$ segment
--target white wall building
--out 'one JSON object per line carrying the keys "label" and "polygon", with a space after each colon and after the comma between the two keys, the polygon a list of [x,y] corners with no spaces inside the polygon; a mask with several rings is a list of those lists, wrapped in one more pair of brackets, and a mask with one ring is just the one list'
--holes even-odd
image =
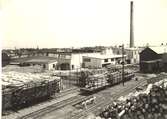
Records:
{"label": "white wall building", "polygon": [[[100,68],[108,66],[106,65],[114,64],[112,65],[120,64],[122,61],[122,55],[91,55],[87,56],[83,56],[83,66],[86,68]],[[124,55],[124,56],[126,60],[126,55]]]}
{"label": "white wall building", "polygon": [[26,64],[29,65],[33,66],[37,65],[42,67],[43,69],[48,70],[55,70],[57,65],[57,60],[47,59],[46,60],[46,56],[45,58],[42,59],[41,57],[41,59],[35,58],[30,59],[24,62],[25,66]]}
{"label": "white wall building", "polygon": [[141,50],[138,48],[125,48],[125,53],[127,56],[127,63],[130,64],[128,63],[133,64],[138,64],[139,62],[139,54]]}
{"label": "white wall building", "polygon": [[96,55],[100,55],[100,53],[74,53],[76,54],[72,54],[71,57],[71,69],[77,69],[82,68],[83,62],[83,56]]}

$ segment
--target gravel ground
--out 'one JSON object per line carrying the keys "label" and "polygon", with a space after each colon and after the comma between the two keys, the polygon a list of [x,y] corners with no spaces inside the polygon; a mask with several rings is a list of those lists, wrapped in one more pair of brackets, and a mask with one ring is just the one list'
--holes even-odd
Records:
{"label": "gravel ground", "polygon": [[[133,87],[139,84],[137,83],[145,80],[141,75],[140,77],[139,75],[138,81],[132,80],[125,83],[125,86],[122,86],[122,84],[116,85],[112,87],[105,90],[103,90],[95,94],[94,94],[97,98],[97,100],[95,101],[100,102],[101,100],[105,101],[114,100],[110,97],[113,95],[117,93],[121,90],[124,90],[128,88]],[[81,112],[84,112],[85,115],[87,115],[92,112],[87,112],[86,109],[80,108],[74,108],[73,106],[69,106],[68,104],[68,106],[63,108],[59,110],[55,110],[55,111],[48,113],[50,114],[45,115],[41,118],[39,119],[71,119],[71,116]],[[89,107],[88,108],[94,105],[96,104],[92,104],[87,106]],[[104,107],[98,107],[99,109]]]}
{"label": "gravel ground", "polygon": [[46,107],[55,103],[57,103],[63,100],[65,100],[71,97],[73,97],[79,94],[77,93],[73,94],[69,94],[59,98],[44,102],[30,107],[26,108],[23,109],[18,111],[19,112],[15,112],[9,115],[3,116],[2,115],[2,119],[15,119],[30,113]]}

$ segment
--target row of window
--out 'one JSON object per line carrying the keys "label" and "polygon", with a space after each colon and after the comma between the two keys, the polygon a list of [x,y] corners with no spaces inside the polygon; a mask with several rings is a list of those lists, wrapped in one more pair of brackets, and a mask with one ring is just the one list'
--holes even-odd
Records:
{"label": "row of window", "polygon": [[91,62],[91,59],[89,58],[84,58],[83,61],[86,62]]}
{"label": "row of window", "polygon": [[[91,59],[89,58],[84,58],[83,61],[86,62],[91,62]],[[108,59],[104,59],[104,62],[108,62],[110,60]],[[114,61],[114,60],[114,58],[109,59],[112,61]],[[116,60],[118,60],[118,58],[115,59]]]}
{"label": "row of window", "polygon": [[[108,59],[104,59],[104,62],[108,62],[110,60]],[[111,61],[114,61],[114,58],[111,58]]]}

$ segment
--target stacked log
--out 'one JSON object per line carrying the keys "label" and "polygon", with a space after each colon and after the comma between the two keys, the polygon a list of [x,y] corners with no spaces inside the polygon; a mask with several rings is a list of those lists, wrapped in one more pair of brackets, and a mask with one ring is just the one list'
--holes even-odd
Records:
{"label": "stacked log", "polygon": [[134,77],[134,73],[132,72],[125,71],[125,73],[124,80],[122,80],[122,72],[118,70],[106,69],[108,70],[104,69],[106,70],[102,69],[104,70],[94,71],[96,70],[92,71],[83,71],[81,72],[81,76],[79,80],[80,87],[82,87],[81,90],[82,91],[85,93],[88,92],[92,92],[97,91],[101,89],[104,89],[105,87],[115,85],[122,82],[122,81],[127,81],[133,78]]}
{"label": "stacked log", "polygon": [[88,71],[82,71],[80,74],[79,82],[79,86],[84,88],[87,87],[85,88],[90,88],[99,87],[107,85],[108,81],[107,83],[107,77],[108,79],[107,75],[106,70],[90,70]]}
{"label": "stacked log", "polygon": [[105,86],[107,85],[107,76],[104,74],[94,74],[96,75],[91,75],[86,79],[86,83],[85,87],[88,88],[93,88],[91,89],[100,87]]}
{"label": "stacked log", "polygon": [[[122,72],[120,71],[117,71],[113,72],[108,72],[108,82],[112,85],[117,84],[122,82]],[[124,71],[124,81],[127,81],[131,79],[135,76],[133,72]]]}
{"label": "stacked log", "polygon": [[[143,92],[137,94],[137,96],[133,96],[129,98],[126,98],[126,101],[120,101],[116,103],[110,105],[105,108],[100,115],[100,117],[107,119],[109,118],[116,119],[166,119],[167,117],[167,82],[166,83],[162,82],[161,85],[159,85],[155,84],[150,87],[150,86],[146,89],[150,89],[148,92],[148,90],[143,93]],[[166,81],[167,80],[163,80]]]}
{"label": "stacked log", "polygon": [[45,75],[39,74],[33,74],[29,73],[25,74],[26,73],[11,72],[7,72],[2,74],[2,105],[3,103],[2,110],[4,110],[14,108],[16,108],[15,109],[25,105],[30,105],[34,103],[40,101],[38,100],[45,97],[48,98],[53,95],[57,92],[59,92],[61,87],[60,84],[61,79],[58,77],[53,77]]}

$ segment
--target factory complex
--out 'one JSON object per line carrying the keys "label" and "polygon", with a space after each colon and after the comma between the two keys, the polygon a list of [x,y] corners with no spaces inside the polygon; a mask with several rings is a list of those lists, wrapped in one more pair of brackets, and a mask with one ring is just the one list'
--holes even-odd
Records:
{"label": "factory complex", "polygon": [[155,46],[148,46],[150,45],[139,47],[135,46],[133,27],[133,0],[130,3],[130,39],[129,46],[124,46],[124,44],[120,44],[119,46],[99,46],[75,48],[34,48],[6,49],[2,50],[2,75],[1,79],[2,91],[2,119],[167,119],[167,44],[163,44]]}

